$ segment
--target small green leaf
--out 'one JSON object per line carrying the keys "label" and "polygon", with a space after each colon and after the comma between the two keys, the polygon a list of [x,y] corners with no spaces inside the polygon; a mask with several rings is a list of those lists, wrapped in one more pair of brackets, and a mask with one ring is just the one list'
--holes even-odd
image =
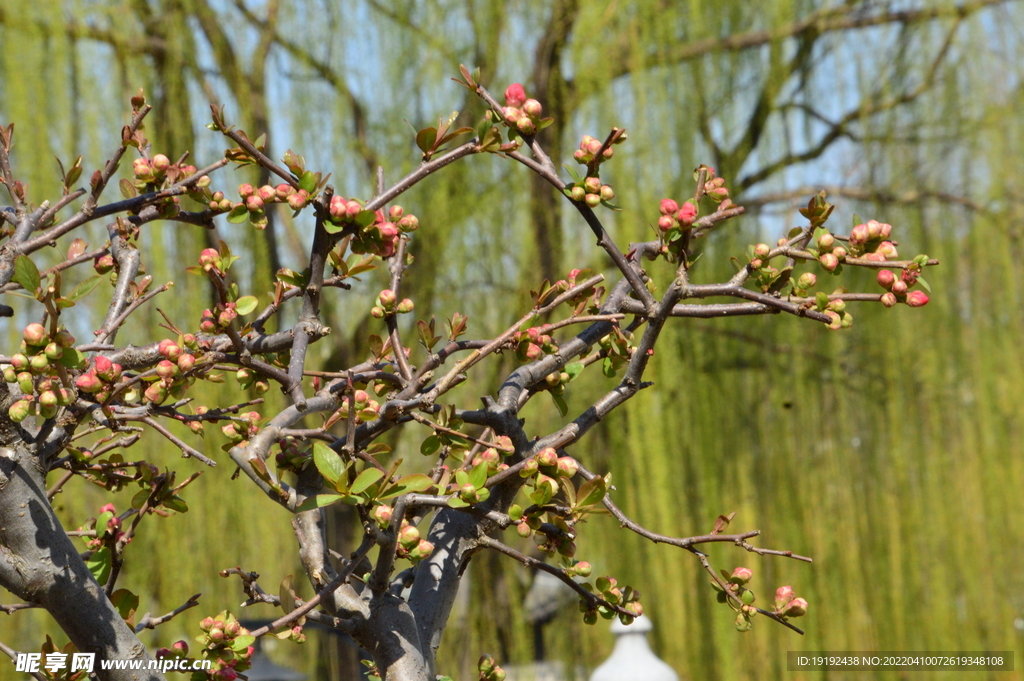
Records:
{"label": "small green leaf", "polygon": [[86,361],[86,356],[75,348],[65,348],[61,356],[57,361],[62,366],[73,369],[84,368]]}
{"label": "small green leaf", "polygon": [[563,397],[557,394],[551,393],[551,397],[553,402],[558,410],[561,417],[565,417],[568,411],[568,407]]}
{"label": "small green leaf", "polygon": [[571,381],[575,379],[585,368],[583,362],[572,362],[565,366],[564,370],[569,376]]}
{"label": "small green leaf", "polygon": [[103,279],[101,275],[93,275],[82,282],[78,285],[68,294],[67,298],[73,302],[76,302],[90,293],[100,284]]}
{"label": "small green leaf", "polygon": [[482,461],[470,471],[468,477],[468,481],[476,489],[483,487],[487,479],[488,464],[486,461]]}
{"label": "small green leaf", "polygon": [[918,276],[917,281],[928,293],[931,293],[932,291],[927,281],[922,277]]}
{"label": "small green leaf", "polygon": [[436,128],[430,127],[419,131],[416,136],[416,144],[424,154],[425,153],[429,152],[433,147],[437,139],[438,132]]}
{"label": "small green leaf", "polygon": [[133,618],[139,604],[139,596],[126,589],[119,589],[110,594],[110,600],[122,618],[132,626],[134,625]]}
{"label": "small green leaf", "polygon": [[423,474],[412,474],[402,478],[379,499],[386,499],[409,493],[424,492],[434,487],[434,483],[431,478]]}
{"label": "small green leaf", "polygon": [[96,580],[101,585],[105,585],[111,573],[111,556],[109,548],[105,546],[94,552],[86,562],[88,568]]}
{"label": "small green leaf", "polygon": [[604,497],[607,491],[605,480],[601,477],[594,477],[581,485],[577,492],[577,507],[586,507],[600,502]]}
{"label": "small green leaf", "polygon": [[350,494],[357,495],[363,492],[373,484],[385,476],[385,472],[377,468],[370,467],[363,470],[356,478],[349,489]]}
{"label": "small green leaf", "polygon": [[119,186],[122,196],[126,199],[130,199],[137,196],[137,190],[133,183],[127,179],[120,179]]}
{"label": "small green leaf", "polygon": [[312,194],[316,188],[319,179],[315,173],[307,170],[301,176],[299,182],[300,189],[303,189]]}
{"label": "small green leaf", "polygon": [[228,223],[239,224],[248,220],[249,211],[244,204],[236,206],[228,213],[227,217]]}
{"label": "small green leaf", "polygon": [[441,444],[439,437],[432,435],[426,438],[422,443],[420,449],[421,454],[425,456],[430,456],[437,452]]}
{"label": "small green leaf", "polygon": [[296,513],[312,510],[332,504],[342,499],[344,495],[336,494],[321,494],[314,497],[309,497],[302,502],[296,509]]}
{"label": "small green leaf", "polygon": [[468,507],[470,504],[456,495],[452,495],[446,502],[449,507],[455,509]]}
{"label": "small green leaf", "polygon": [[231,646],[232,651],[239,653],[245,653],[250,645],[255,641],[255,637],[250,635],[245,635],[243,636],[238,636],[232,641]]}
{"label": "small green leaf", "polygon": [[188,511],[188,507],[184,500],[179,495],[174,495],[161,501],[161,505],[171,510],[181,513],[185,513]]}
{"label": "small green leaf", "polygon": [[572,167],[567,164],[563,165],[576,183],[583,182],[583,179],[577,171]]}
{"label": "small green leaf", "polygon": [[258,305],[258,300],[255,296],[250,295],[239,298],[236,302],[236,310],[238,314],[244,316],[249,314],[255,310]]}
{"label": "small green leaf", "polygon": [[326,445],[320,442],[313,442],[314,463],[321,475],[337,489],[338,487],[338,482],[346,472],[346,468],[339,455]]}
{"label": "small green leaf", "polygon": [[27,255],[20,255],[15,259],[14,266],[14,274],[12,279],[19,284],[28,292],[34,294],[39,287],[40,283],[40,277],[38,269],[33,261]]}

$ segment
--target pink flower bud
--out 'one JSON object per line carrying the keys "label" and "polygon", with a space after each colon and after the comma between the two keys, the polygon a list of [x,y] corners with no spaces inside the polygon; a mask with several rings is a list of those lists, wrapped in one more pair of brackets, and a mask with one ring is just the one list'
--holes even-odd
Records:
{"label": "pink flower bud", "polygon": [[753,575],[752,570],[744,567],[736,567],[728,580],[734,584],[743,585],[750,581]]}
{"label": "pink flower bud", "polygon": [[169,379],[174,377],[178,372],[178,368],[176,364],[166,359],[159,362],[156,367],[157,374],[162,378]]}
{"label": "pink flower bud", "polygon": [[662,215],[658,221],[658,227],[663,232],[669,232],[678,225],[676,219],[670,215]]}
{"label": "pink flower bud", "polygon": [[411,312],[414,308],[414,302],[410,299],[406,298],[401,301],[397,306],[396,311],[402,314]]}
{"label": "pink flower bud", "polygon": [[781,608],[790,602],[795,598],[795,592],[791,586],[783,586],[776,589],[775,600],[776,609]]}
{"label": "pink flower bud", "polygon": [[887,292],[882,295],[880,300],[884,307],[889,308],[894,306],[898,303],[896,296],[891,292]]}
{"label": "pink flower bud", "polygon": [[63,354],[63,348],[55,342],[49,342],[44,349],[44,353],[49,359],[54,360],[60,359]]}
{"label": "pink flower bud", "polygon": [[113,270],[115,264],[112,256],[108,254],[96,258],[94,262],[94,269],[99,274],[106,274]]}
{"label": "pink flower bud", "polygon": [[661,200],[659,208],[660,213],[664,216],[669,216],[677,213],[680,207],[676,201],[669,198],[666,198]]}
{"label": "pink flower bud", "polygon": [[687,226],[691,225],[697,217],[697,207],[692,201],[685,201],[682,205],[676,215],[677,219],[682,223]]}
{"label": "pink flower bud", "polygon": [[832,254],[836,256],[836,258],[840,260],[844,260],[848,253],[846,247],[838,246],[833,249]]}
{"label": "pink flower bud", "polygon": [[878,284],[883,288],[887,290],[891,290],[896,280],[896,278],[893,272],[889,270],[880,270],[877,275],[876,279]]}
{"label": "pink flower bud", "polygon": [[897,249],[893,243],[889,241],[883,241],[876,250],[876,252],[883,255],[887,260],[897,259],[898,255]]}
{"label": "pink flower bud", "polygon": [[176,361],[178,369],[182,372],[188,372],[195,366],[195,357],[191,354],[179,354]]}
{"label": "pink flower bud", "polygon": [[839,262],[838,258],[832,253],[824,253],[818,258],[822,265],[827,271],[831,272],[838,268]]}
{"label": "pink flower bud", "polygon": [[505,101],[507,106],[518,107],[523,105],[527,99],[524,88],[520,83],[513,83],[506,88],[505,95]]}
{"label": "pink flower bud", "polygon": [[379,526],[384,527],[391,521],[393,514],[393,510],[391,506],[383,504],[374,508],[371,517],[377,522]]}
{"label": "pink flower bud", "polygon": [[575,186],[570,189],[572,200],[579,202],[584,201],[586,194],[586,190],[581,186]]}
{"label": "pink flower bud", "polygon": [[212,248],[208,248],[203,250],[199,257],[199,263],[204,271],[209,271],[213,269],[219,269],[220,259],[219,251]]}
{"label": "pink flower bud", "polygon": [[533,343],[528,343],[527,347],[524,354],[526,359],[530,361],[534,361],[541,358],[544,354],[541,348],[537,345]]}
{"label": "pink flower bud", "polygon": [[808,272],[806,272],[799,277],[797,283],[798,287],[804,289],[810,288],[816,285],[817,278],[815,274]]}
{"label": "pink flower bud", "polygon": [[536,461],[543,466],[555,466],[558,461],[557,451],[553,448],[549,447],[541,450],[535,456]]}
{"label": "pink flower bud", "polygon": [[287,203],[292,210],[300,210],[305,206],[309,195],[303,190],[290,194],[287,198]]}
{"label": "pink flower bud", "polygon": [[534,99],[527,99],[521,106],[523,113],[532,118],[539,118],[542,114],[543,110],[540,102]]}
{"label": "pink flower bud", "polygon": [[852,229],[849,236],[849,243],[852,245],[864,245],[870,239],[869,228],[867,224],[859,224]]}
{"label": "pink flower bud", "polygon": [[516,122],[516,127],[521,134],[526,135],[532,135],[536,130],[536,126],[532,119],[526,116],[521,116]]}
{"label": "pink flower bud", "polygon": [[539,465],[536,459],[531,458],[525,462],[520,472],[520,477],[529,478],[538,472]]}
{"label": "pink flower bud", "polygon": [[517,107],[507,106],[502,109],[503,119],[505,123],[511,126],[514,126],[522,115],[522,113]]}
{"label": "pink flower bud", "polygon": [[146,401],[155,404],[160,404],[167,398],[167,387],[162,381],[158,381],[149,385],[144,392],[144,397]]}
{"label": "pink flower bud", "polygon": [[80,375],[76,380],[76,386],[85,393],[94,393],[98,391],[102,388],[102,383],[94,373],[90,372]]}
{"label": "pink flower bud", "polygon": [[153,170],[148,160],[143,158],[138,158],[133,161],[133,172],[138,179],[143,180],[152,179],[153,175]]}
{"label": "pink flower bud", "polygon": [[601,204],[601,198],[599,194],[588,193],[584,196],[584,201],[588,207],[594,208]]}
{"label": "pink flower bud", "polygon": [[27,419],[32,411],[32,403],[27,399],[22,399],[12,403],[8,410],[8,415],[11,420],[16,423],[20,423]]}
{"label": "pink flower bud", "polygon": [[606,201],[610,201],[614,199],[615,195],[614,190],[608,185],[601,185],[599,193],[601,200]]}
{"label": "pink flower bud", "polygon": [[809,604],[804,598],[793,598],[784,608],[781,614],[787,617],[798,617],[806,614]]}
{"label": "pink flower bud", "polygon": [[254,187],[250,184],[246,183],[239,186],[239,195],[243,200],[248,198],[254,195],[255,191]]}
{"label": "pink flower bud", "polygon": [[385,309],[392,309],[395,305],[397,301],[397,297],[393,290],[385,289],[379,293],[377,301],[379,305]]}
{"label": "pink flower bud", "polygon": [[835,241],[834,236],[830,233],[826,232],[818,238],[817,243],[820,250],[825,251],[830,250],[833,246]]}
{"label": "pink flower bud", "polygon": [[421,536],[417,528],[412,525],[408,525],[401,529],[398,536],[399,543],[404,547],[408,549],[418,544],[421,538]]}
{"label": "pink flower bud", "polygon": [[523,538],[528,538],[532,531],[527,522],[524,520],[516,524],[516,530],[518,535]]}
{"label": "pink flower bud", "polygon": [[908,290],[908,286],[906,282],[902,280],[896,280],[891,287],[891,291],[898,296],[905,294]]}
{"label": "pink flower bud", "polygon": [[578,463],[571,457],[566,456],[557,458],[557,471],[560,476],[568,478],[575,476],[578,471]]}
{"label": "pink flower bud", "polygon": [[273,186],[265,185],[258,189],[258,196],[266,202],[271,202],[277,200],[277,190]]}
{"label": "pink flower bud", "polygon": [[24,339],[27,344],[35,346],[46,345],[49,341],[49,335],[43,325],[38,323],[30,323],[24,330]]}
{"label": "pink flower bud", "polygon": [[263,210],[264,206],[264,201],[259,195],[253,195],[246,198],[245,203],[247,209],[251,212],[255,212]]}
{"label": "pink flower bud", "polygon": [[410,214],[404,216],[399,220],[398,225],[402,232],[412,232],[419,228],[419,222],[417,216]]}
{"label": "pink flower bud", "polygon": [[763,260],[769,255],[771,249],[768,245],[763,243],[758,243],[754,248],[754,256]]}
{"label": "pink flower bud", "polygon": [[155,154],[151,160],[151,164],[154,170],[158,172],[165,172],[170,166],[170,160],[165,154]]}
{"label": "pink flower bud", "polygon": [[286,199],[297,191],[292,186],[286,183],[280,183],[275,188],[275,192],[278,199]]}
{"label": "pink flower bud", "polygon": [[925,305],[929,302],[929,298],[922,290],[914,290],[907,294],[906,304],[911,307],[921,307]]}

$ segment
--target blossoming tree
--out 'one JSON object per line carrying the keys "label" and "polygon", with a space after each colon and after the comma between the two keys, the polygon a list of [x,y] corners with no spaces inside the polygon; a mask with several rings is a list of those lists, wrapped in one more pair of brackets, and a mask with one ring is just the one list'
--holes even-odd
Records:
{"label": "blossoming tree", "polygon": [[[0,291],[8,293],[0,315],[29,310],[22,343],[0,359],[0,585],[25,601],[2,608],[44,607],[70,639],[70,648],[106,659],[151,659],[138,634],[194,607],[222,608],[192,599],[164,616],[135,619],[140,598],[117,584],[132,540],[148,516],[187,512],[188,477],[148,462],[139,444],[164,437],[197,467],[219,463],[190,436],[215,423],[226,437],[229,460],[290,519],[301,562],[316,595],[303,602],[287,582],[273,595],[261,587],[255,573],[229,568],[250,603],[272,603],[283,611],[274,623],[249,632],[227,610],[201,618],[193,647],[182,641],[155,654],[166,662],[208,658],[214,666],[192,677],[232,679],[247,670],[257,636],[302,639],[302,624],[312,620],[348,633],[372,654],[373,673],[393,681],[434,679],[436,654],[467,561],[478,551],[491,550],[559,578],[576,592],[585,622],[617,617],[627,622],[643,612],[638,590],[597,574],[576,549],[582,519],[607,511],[627,530],[695,557],[743,632],[758,614],[788,628],[809,606],[790,586],[778,587],[773,603],[756,601],[749,568],[716,569],[698,546],[723,541],[755,554],[810,561],[789,551],[755,547],[756,530],[728,534],[729,515],[709,520],[709,533],[679,538],[658,534],[627,517],[615,503],[611,472],[591,469],[583,439],[602,418],[648,386],[643,377],[665,325],[677,318],[788,314],[838,330],[852,325],[851,303],[922,306],[928,302],[922,268],[938,263],[923,255],[901,261],[888,223],[858,221],[845,235],[826,225],[833,208],[822,192],[800,210],[805,220],[772,244],[751,244],[728,281],[702,282],[697,260],[703,239],[744,210],[732,202],[726,181],[706,165],[696,168],[692,196],[651,207],[651,240],[626,246],[615,242],[600,219],[616,198],[600,172],[628,138],[618,127],[601,137],[583,136],[567,181],[535,137],[549,123],[540,104],[515,83],[506,89],[504,106],[464,67],[459,81],[479,97],[484,113],[477,128],[454,127],[455,116],[415,135],[423,159],[411,174],[387,187],[380,171],[374,194],[366,200],[343,197],[291,150],[279,161],[266,156],[264,142],[232,127],[217,107],[210,127],[232,142],[223,157],[200,169],[152,149],[141,125],[150,110],[140,92],[114,155],[80,188],[81,158],[62,173],[63,196],[34,204],[12,165],[13,125],[0,129],[0,177],[13,205],[0,211]],[[494,337],[475,337],[469,319],[455,310],[440,329],[434,319],[411,322],[416,292],[403,290],[409,240],[430,237],[430,227],[397,202],[404,192],[453,163],[477,153],[520,164],[563,194],[606,257],[606,273],[574,269],[563,280],[538,282],[531,304]],[[234,275],[237,258],[225,245],[201,251],[189,270],[208,279],[216,296],[211,307],[130,342],[118,332],[132,314],[169,289],[142,273],[147,257],[139,233],[166,221],[210,226],[215,219],[264,228],[269,210],[286,209],[313,224],[308,261],[279,271],[273,292],[243,291]],[[323,295],[345,295],[350,278],[379,267],[390,277],[370,313],[381,325],[366,341],[365,360],[353,365],[308,370],[307,348],[331,334],[319,315]],[[525,404],[545,393],[563,417],[570,417],[563,394],[584,371],[603,372],[608,389],[552,432],[532,432],[518,416]],[[74,530],[63,528],[50,502],[78,478],[115,490],[135,489],[129,509],[106,504]],[[355,506],[363,536],[355,552],[340,557],[327,542],[322,508],[338,503]],[[457,403],[453,389],[502,352],[515,354],[517,365],[473,405]],[[280,184],[215,191],[214,173],[230,163],[262,166]],[[106,298],[107,312],[93,339],[78,341],[66,327],[78,301],[88,296]],[[431,463],[414,468],[393,455],[380,436],[404,424],[423,430],[420,451]],[[221,404],[196,405],[194,386],[231,372],[238,398]],[[879,290],[853,293],[831,282],[847,268],[876,269]],[[92,248],[78,236],[83,225],[105,221],[109,240]],[[133,177],[119,180],[123,200],[102,201],[129,152]],[[274,384],[286,395],[285,407],[271,411],[248,391],[264,394]],[[97,670],[104,679],[164,678],[160,671]],[[480,678],[500,681],[505,672],[486,654],[480,661]],[[53,246],[65,253],[59,264],[40,270],[38,256]],[[70,291],[63,283],[71,269],[96,269]],[[538,560],[521,549],[529,537],[550,560]],[[58,678],[80,678],[84,672],[64,667]],[[284,331],[265,330],[276,316]],[[59,653],[48,640],[41,652]]]}

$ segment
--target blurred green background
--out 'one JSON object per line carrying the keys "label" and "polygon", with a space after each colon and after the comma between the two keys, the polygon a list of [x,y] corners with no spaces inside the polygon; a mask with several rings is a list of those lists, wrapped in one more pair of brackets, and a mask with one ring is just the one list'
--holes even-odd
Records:
{"label": "blurred green background", "polygon": [[[58,195],[57,164],[83,154],[87,173],[109,155],[127,118],[128,97],[142,87],[155,107],[146,128],[155,150],[203,165],[225,148],[221,137],[204,129],[210,99],[225,103],[228,119],[255,135],[268,131],[272,157],[294,148],[346,195],[369,197],[378,164],[393,181],[418,163],[412,133],[457,109],[472,126],[483,110],[452,78],[461,63],[478,67],[494,93],[519,80],[557,121],[540,137],[559,165],[585,134],[603,137],[613,125],[626,126],[630,139],[603,169],[624,211],[603,216],[618,244],[650,238],[659,198],[692,194],[691,169],[703,162],[718,169],[748,213],[708,239],[694,279],[710,283],[732,273],[727,257],[803,222],[794,209],[823,187],[837,206],[832,228],[844,232],[856,214],[894,224],[903,256],[926,252],[943,264],[926,274],[935,294],[924,309],[857,306],[854,329],[837,333],[792,317],[676,322],[663,338],[648,376],[656,382],[572,450],[590,469],[614,472],[622,509],[657,532],[686,536],[708,532],[717,514],[737,511],[732,529],[762,529],[758,544],[814,556],[813,566],[715,545],[708,550],[718,567],[751,566],[763,602],[777,585],[790,584],[811,603],[803,637],[766,621],[739,635],[692,556],[641,541],[602,517],[585,527],[577,556],[639,588],[655,625],[652,647],[686,679],[846,678],[839,674],[785,672],[786,650],[1013,650],[1024,666],[1024,460],[1021,261],[1024,226],[1024,6],[1009,0],[528,1],[370,0],[6,0],[0,7],[0,122],[16,122],[15,166],[35,202]],[[407,284],[419,318],[467,313],[473,338],[504,328],[527,306],[526,290],[578,267],[609,268],[585,226],[546,185],[511,163],[490,156],[460,162],[413,189],[400,203],[420,217]],[[287,516],[225,465],[205,473],[188,492],[189,514],[150,521],[130,547],[122,585],[142,595],[141,611],[166,612],[200,591],[202,605],[143,638],[155,646],[195,635],[197,619],[244,600],[238,585],[216,575],[234,564],[261,573],[269,591],[287,574],[301,575]],[[265,233],[221,222],[216,233],[169,223],[145,228],[146,264],[157,282],[175,280],[175,293],[157,304],[174,319],[194,326],[210,292],[180,270],[220,237],[243,256],[246,285],[265,300],[276,267],[305,268],[311,221],[279,214]],[[475,678],[475,660],[485,650],[514,665],[534,658],[534,640],[522,606],[531,575],[493,555],[477,555],[446,636],[439,669],[459,679]],[[371,302],[384,280],[379,273],[324,303],[334,334],[311,352],[312,368],[337,369],[365,355]],[[590,671],[609,653],[613,641],[605,623],[586,628],[572,602],[544,630],[547,657]],[[350,678],[351,653],[322,635],[301,646],[279,644],[274,658],[318,678]],[[38,611],[0,618],[0,640],[20,650],[37,649],[44,633],[59,634]],[[57,498],[70,529],[95,514],[103,495],[79,483]],[[487,366],[456,394],[471,408],[511,364]],[[154,308],[141,312],[119,340],[143,343],[163,338]],[[532,434],[559,426],[557,412],[542,398],[523,412]],[[199,467],[151,437],[146,450],[185,476]],[[572,415],[609,384],[593,376],[567,392]],[[409,427],[389,440],[412,467],[423,432]],[[71,323],[80,339],[98,324],[104,310],[79,306]],[[351,519],[337,512],[332,522],[340,551],[356,532]],[[213,179],[219,190],[262,178],[229,169]],[[209,431],[205,447],[220,458],[221,434]],[[872,291],[872,278],[854,273],[850,283]],[[11,324],[3,334],[9,348],[24,324]],[[902,679],[897,673],[858,673],[855,678]],[[1021,671],[987,676],[1021,680]]]}

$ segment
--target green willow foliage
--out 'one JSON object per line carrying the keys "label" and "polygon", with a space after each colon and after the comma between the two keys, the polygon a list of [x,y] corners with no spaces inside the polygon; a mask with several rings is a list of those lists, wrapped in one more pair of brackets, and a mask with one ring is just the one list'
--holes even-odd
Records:
{"label": "green willow foliage", "polygon": [[[0,119],[18,123],[17,165],[35,198],[57,191],[54,157],[85,156],[87,170],[104,158],[125,118],[126,97],[142,86],[157,103],[148,131],[158,150],[202,163],[222,142],[203,129],[210,95],[226,103],[229,119],[255,135],[268,130],[273,156],[293,148],[346,195],[370,196],[377,163],[395,180],[417,163],[411,132],[459,109],[471,125],[481,108],[449,79],[461,63],[479,66],[494,93],[519,80],[559,119],[541,138],[565,161],[584,133],[599,136],[622,124],[631,135],[604,172],[625,211],[606,218],[619,245],[651,237],[659,198],[690,195],[690,170],[702,161],[719,169],[750,214],[709,238],[695,278],[728,275],[728,256],[799,222],[793,206],[828,185],[840,226],[857,214],[893,223],[904,243],[943,262],[928,276],[935,295],[922,310],[854,307],[855,328],[837,333],[793,318],[693,321],[672,324],[652,368],[656,384],[614,415],[577,453],[593,470],[613,470],[623,510],[658,532],[687,536],[707,532],[718,513],[738,512],[733,527],[762,529],[762,544],[813,556],[815,565],[751,556],[732,546],[709,549],[718,565],[752,567],[761,601],[779,584],[791,584],[811,602],[804,639],[762,620],[750,634],[737,634],[692,557],[648,543],[597,517],[579,556],[639,587],[655,624],[654,647],[684,678],[721,679],[784,678],[785,650],[1022,650],[1013,620],[1024,615],[1024,579],[1014,553],[1024,542],[1024,465],[1013,444],[1021,438],[1022,237],[1024,233],[1024,140],[1020,2],[992,0],[877,2],[803,0],[594,3],[536,0],[509,7],[489,1],[153,0],[40,2],[8,0],[0,8]],[[579,266],[606,267],[584,226],[524,170],[492,158],[470,158],[418,187],[401,201],[422,218],[407,283],[421,318],[467,312],[471,334],[494,331],[527,301],[521,290]],[[267,589],[298,567],[287,519],[218,468],[190,488],[190,514],[156,522],[128,549],[154,555],[147,572],[126,576],[153,613],[171,610],[197,590],[211,612],[241,600],[237,585],[216,578],[216,570],[235,565],[263,573]],[[456,609],[439,666],[461,679],[484,650],[515,664],[533,658],[532,632],[520,617],[530,575],[508,561],[484,555],[472,562],[466,603]],[[174,278],[179,288],[159,306],[172,317],[194,318],[207,291],[179,271],[210,238],[223,238],[247,258],[254,291],[264,296],[277,263],[302,267],[311,226],[280,215],[265,235],[222,223],[216,236],[182,226],[147,228],[147,263],[158,282]],[[325,368],[345,353],[364,353],[371,301],[381,281],[372,280],[327,303],[336,337],[315,347]],[[548,657],[589,670],[611,650],[606,626],[584,627],[571,603],[545,630]],[[46,623],[27,610],[14,615],[4,642],[24,650],[37,645]],[[97,502],[78,487],[63,494],[70,527],[95,514]],[[188,613],[151,634],[155,646],[195,632]],[[550,424],[559,417],[541,398],[525,414],[529,421]],[[596,377],[567,393],[571,410],[600,388]],[[152,341],[159,318],[153,309],[131,332]],[[311,650],[284,649],[294,664],[315,673]],[[393,445],[412,450],[424,434],[410,425]],[[219,189],[256,178],[232,171],[214,179]],[[192,471],[169,450],[166,465]],[[220,434],[210,431],[206,441],[215,453]]]}

